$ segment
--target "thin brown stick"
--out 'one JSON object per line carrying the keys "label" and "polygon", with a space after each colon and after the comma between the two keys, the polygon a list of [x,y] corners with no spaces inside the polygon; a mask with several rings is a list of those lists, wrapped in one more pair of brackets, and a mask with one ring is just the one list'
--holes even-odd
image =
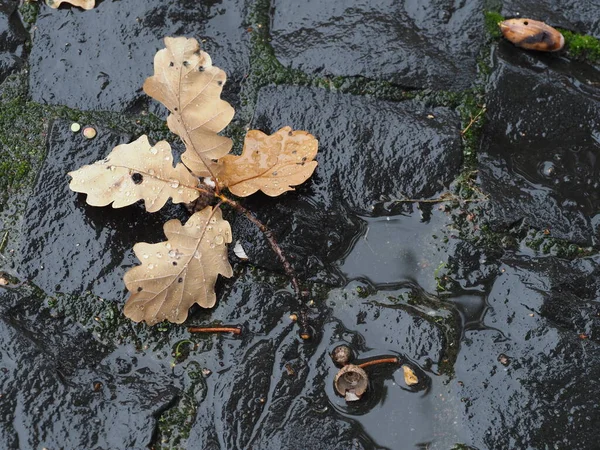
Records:
{"label": "thin brown stick", "polygon": [[368,361],[357,365],[359,367],[363,369],[374,365],[386,363],[397,364],[400,360],[396,357],[387,357],[389,358],[384,358]]}
{"label": "thin brown stick", "polygon": [[[281,248],[278,244],[272,231],[263,223],[249,210],[236,201],[229,198],[224,195],[214,191],[211,191],[198,187],[193,188],[201,193],[210,194],[220,201],[214,209],[218,208],[223,203],[227,204],[232,207],[239,213],[243,215],[255,225],[265,236],[272,250],[280,261],[286,274],[290,279],[295,292],[298,299],[303,302],[302,306],[305,306],[304,301],[307,294],[302,291],[297,277],[291,265],[285,256]],[[312,335],[308,326],[307,310],[299,313],[298,321],[301,328],[300,337],[304,340],[310,339]]]}
{"label": "thin brown stick", "polygon": [[249,220],[256,225],[259,230],[264,233],[273,251],[279,259],[283,266],[285,273],[291,280],[295,291],[299,298],[302,298],[302,294],[300,289],[300,285],[291,265],[283,253],[274,236],[272,231],[264,224],[249,210],[237,202],[228,198],[223,195],[216,195],[223,202],[233,207],[237,211],[245,216]]}
{"label": "thin brown stick", "polygon": [[189,327],[188,330],[191,333],[225,333],[229,332],[238,335],[240,335],[242,331],[240,327]]}
{"label": "thin brown stick", "polygon": [[431,199],[402,199],[392,201],[395,203],[437,203],[456,202],[454,201],[461,202],[476,202],[487,201],[487,196],[486,198],[466,199],[462,199],[458,197],[448,198],[443,198],[439,198]]}
{"label": "thin brown stick", "polygon": [[286,274],[290,279],[297,297],[301,302],[303,309],[298,315],[298,322],[300,326],[300,337],[304,340],[309,340],[312,336],[308,322],[308,314],[306,301],[307,294],[301,290],[300,284],[296,275],[291,265],[284,254],[281,248],[278,244],[272,231],[263,223],[249,210],[237,202],[220,194],[215,196],[233,208],[238,212],[242,214],[256,226],[265,236],[272,250],[280,261]]}
{"label": "thin brown stick", "polygon": [[461,136],[463,136],[477,120],[486,110],[486,107],[484,106],[475,117],[472,118],[467,126],[460,132]]}

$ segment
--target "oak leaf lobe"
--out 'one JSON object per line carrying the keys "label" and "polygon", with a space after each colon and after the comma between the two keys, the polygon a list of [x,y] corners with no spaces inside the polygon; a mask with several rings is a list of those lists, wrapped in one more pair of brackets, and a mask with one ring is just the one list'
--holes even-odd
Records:
{"label": "oak leaf lobe", "polygon": [[165,141],[161,141],[152,146],[149,142],[147,136],[144,135],[132,143],[116,146],[106,158],[68,173],[72,178],[69,186],[71,190],[87,194],[86,202],[93,206],[105,206],[111,203],[113,208],[125,207],[143,199],[147,212],[156,212],[171,198],[174,203],[188,203],[198,198],[199,194],[195,188],[199,181],[180,163],[173,167],[173,158],[170,145]]}
{"label": "oak leaf lobe", "polygon": [[280,195],[287,191],[294,190],[293,186],[301,184],[311,176],[317,165],[314,159],[318,150],[318,140],[311,134],[302,130],[292,131],[291,127],[285,127],[270,135],[266,134],[258,130],[250,130],[246,136],[241,156],[228,155],[220,159],[217,171],[218,180],[235,195],[242,197],[248,196],[259,190],[272,197]]}
{"label": "oak leaf lobe", "polygon": [[215,284],[219,274],[229,278],[234,274],[227,257],[227,243],[232,242],[230,224],[222,218],[221,209],[208,206],[201,211],[194,213],[183,226],[176,218],[166,222],[163,228],[168,241],[155,244],[137,243],[134,247],[134,252],[142,264],[127,271],[124,278],[127,289],[133,293],[126,302],[124,311],[125,315],[136,322],[145,321],[149,326],[165,320],[175,323],[183,323],[187,317],[189,308],[195,303],[205,308],[211,308],[216,303]]}
{"label": "oak leaf lobe", "polygon": [[170,130],[181,137],[186,147],[181,159],[196,176],[214,175],[211,170],[213,159],[217,159],[229,153],[232,147],[231,139],[218,135],[231,121],[235,112],[232,106],[220,97],[227,77],[224,71],[212,65],[211,57],[201,49],[196,39],[181,37],[165,37],[165,48],[157,52],[154,59],[154,75],[145,80],[143,88],[146,93],[166,106],[170,112],[167,121]]}
{"label": "oak leaf lobe", "polygon": [[81,8],[85,10],[89,10],[95,8],[95,0],[48,0],[47,3],[51,8],[56,9],[63,3],[67,3]]}

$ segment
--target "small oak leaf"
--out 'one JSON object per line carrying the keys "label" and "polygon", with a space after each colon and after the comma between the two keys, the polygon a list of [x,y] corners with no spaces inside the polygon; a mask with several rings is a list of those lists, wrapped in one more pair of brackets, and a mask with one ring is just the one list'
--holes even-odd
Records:
{"label": "small oak leaf", "polygon": [[171,113],[168,117],[167,122],[170,130],[181,137],[186,147],[181,159],[197,177],[211,175],[212,160],[217,159],[229,153],[232,147],[231,139],[217,134],[230,123],[234,115],[234,108],[220,97],[226,78],[225,71],[212,65],[211,57],[201,49],[196,39],[181,37],[174,38],[165,37],[166,48],[157,52],[154,59],[154,74],[145,81],[143,88],[146,94],[163,103]]}
{"label": "small oak leaf", "polygon": [[111,203],[113,208],[125,207],[143,199],[147,212],[156,212],[171,198],[174,203],[188,203],[198,198],[199,194],[195,188],[197,180],[181,162],[173,168],[173,158],[170,146],[166,141],[161,141],[153,146],[149,143],[147,136],[143,135],[133,143],[120,145],[114,148],[107,158],[69,173],[72,179],[69,185],[71,190],[87,194],[87,204],[94,206],[105,206]]}
{"label": "small oak leaf", "polygon": [[164,224],[164,231],[168,240],[157,244],[137,243],[134,247],[134,252],[142,264],[131,269],[125,274],[124,279],[127,289],[132,293],[126,302],[124,311],[125,315],[136,322],[145,321],[150,325],[166,320],[176,323],[182,323],[186,318],[190,307],[195,303],[207,309],[215,305],[216,299],[214,288],[219,274],[229,278],[234,274],[227,258],[227,243],[232,242],[230,224],[222,218],[221,209],[208,206],[204,210],[194,213],[184,226],[176,218]]}
{"label": "small oak leaf", "polygon": [[217,172],[217,176],[221,183],[228,188],[234,195],[245,197],[250,195],[259,190],[272,197],[294,189],[293,187],[302,183],[308,179],[316,168],[317,163],[314,159],[318,150],[318,140],[306,131],[294,131],[289,127],[285,127],[271,135],[267,135],[257,130],[250,130],[246,135],[243,151],[241,156],[228,155],[220,159]]}
{"label": "small oak leaf", "polygon": [[70,4],[74,6],[80,7],[85,10],[89,10],[95,7],[95,0],[47,0],[47,5],[54,9],[58,8],[62,3],[66,3]]}

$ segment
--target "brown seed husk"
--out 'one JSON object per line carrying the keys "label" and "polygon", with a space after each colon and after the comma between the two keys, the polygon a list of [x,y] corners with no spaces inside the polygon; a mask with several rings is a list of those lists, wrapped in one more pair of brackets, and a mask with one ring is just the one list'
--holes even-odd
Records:
{"label": "brown seed husk", "polygon": [[366,391],[368,387],[368,376],[364,370],[355,365],[349,364],[342,368],[337,374],[335,378],[334,383],[337,392],[344,397],[346,401],[358,401]]}
{"label": "brown seed husk", "polygon": [[512,19],[504,21],[499,24],[502,33],[505,38],[517,46],[530,50],[550,52],[558,51],[562,49],[564,45],[564,38],[559,31],[543,22],[530,19],[523,18],[521,19]]}

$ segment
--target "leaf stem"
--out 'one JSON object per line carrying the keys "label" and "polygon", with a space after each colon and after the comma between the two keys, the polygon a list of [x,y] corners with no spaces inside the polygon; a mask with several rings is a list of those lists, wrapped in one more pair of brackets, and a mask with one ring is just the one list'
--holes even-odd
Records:
{"label": "leaf stem", "polygon": [[[307,306],[305,301],[308,293],[302,291],[297,277],[292,267],[281,248],[278,244],[272,231],[249,210],[236,201],[229,198],[221,194],[214,194],[222,202],[231,206],[238,212],[243,215],[256,226],[265,236],[269,244],[281,263],[286,274],[290,279],[295,292],[303,307]],[[305,340],[310,339],[311,335],[309,331],[307,313],[308,312],[304,311],[299,314],[298,322],[301,328],[300,337]]]}
{"label": "leaf stem", "polygon": [[359,367],[363,369],[374,365],[386,363],[397,364],[400,360],[396,357],[389,357],[387,358],[382,358],[365,362],[357,365]]}
{"label": "leaf stem", "polygon": [[238,335],[240,335],[242,331],[240,327],[189,327],[188,330],[191,333],[217,333],[221,332],[225,333],[229,332]]}

